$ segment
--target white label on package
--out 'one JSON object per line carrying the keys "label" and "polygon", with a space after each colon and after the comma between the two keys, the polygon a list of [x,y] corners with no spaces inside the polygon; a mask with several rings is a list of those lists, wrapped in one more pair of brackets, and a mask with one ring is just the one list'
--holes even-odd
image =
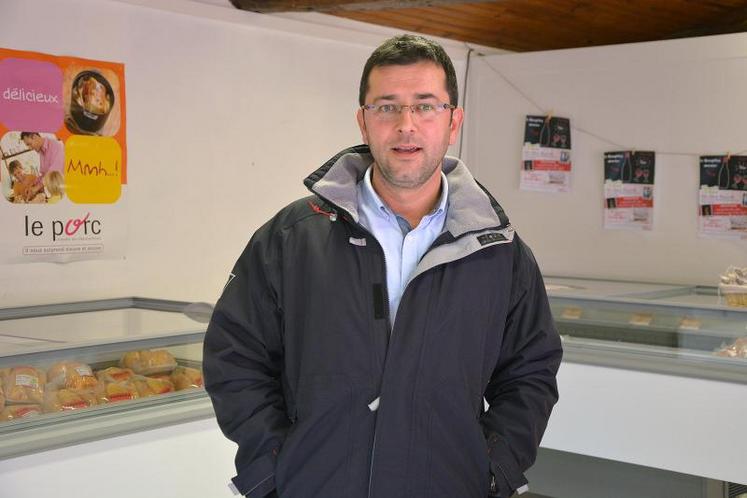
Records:
{"label": "white label on package", "polygon": [[16,377],[16,386],[23,386],[35,388],[38,388],[39,384],[39,380],[36,376],[25,374],[17,374]]}
{"label": "white label on package", "polygon": [[84,366],[79,366],[75,368],[76,371],[79,375],[84,376],[92,376],[93,374],[91,368],[87,366],[83,365]]}

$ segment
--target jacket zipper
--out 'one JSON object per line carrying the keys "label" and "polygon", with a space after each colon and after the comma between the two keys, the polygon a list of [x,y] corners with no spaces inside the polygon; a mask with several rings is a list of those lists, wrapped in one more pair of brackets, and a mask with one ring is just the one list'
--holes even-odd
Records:
{"label": "jacket zipper", "polygon": [[[388,334],[387,343],[382,371],[382,379],[381,386],[383,386],[383,376],[385,376],[387,359],[393,333],[393,328],[391,321],[386,273],[387,265],[385,252],[376,238],[366,229],[361,224],[356,224],[375,241],[379,247],[380,253],[382,256],[384,267],[384,277],[383,282],[386,325]],[[377,430],[379,415],[378,411],[380,408],[381,403],[379,403],[379,408],[377,408],[376,419],[374,426],[374,435],[372,447],[370,455],[370,462],[367,497],[371,498],[373,466],[374,465],[377,436]],[[379,401],[382,393],[380,389],[378,393]]]}
{"label": "jacket zipper", "polygon": [[[383,283],[385,306],[386,325],[388,334],[387,343],[384,360],[384,366],[382,370],[382,381],[386,366],[393,328],[392,328],[388,296],[388,291],[386,275],[386,256],[380,244],[373,234],[360,224],[353,221],[351,214],[327,199],[315,192],[313,193],[332,207],[341,210],[344,214],[342,219],[354,226],[365,234],[377,244],[384,263],[384,276]],[[375,452],[377,437],[378,413],[376,413],[377,421],[374,425],[374,434],[371,452],[370,453],[370,461],[367,497],[371,498],[373,468],[375,456]],[[313,205],[311,207],[315,212],[328,215],[317,206],[316,209]],[[337,213],[333,210],[334,216],[329,216],[331,222],[337,221]],[[382,394],[379,390],[378,394],[379,400]]]}

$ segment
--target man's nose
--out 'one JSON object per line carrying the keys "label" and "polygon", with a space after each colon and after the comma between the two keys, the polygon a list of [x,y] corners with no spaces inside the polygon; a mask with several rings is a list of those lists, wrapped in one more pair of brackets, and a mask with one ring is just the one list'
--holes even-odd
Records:
{"label": "man's nose", "polygon": [[414,131],[415,125],[415,119],[413,110],[409,107],[403,107],[400,112],[398,118],[398,131],[403,132],[410,132]]}

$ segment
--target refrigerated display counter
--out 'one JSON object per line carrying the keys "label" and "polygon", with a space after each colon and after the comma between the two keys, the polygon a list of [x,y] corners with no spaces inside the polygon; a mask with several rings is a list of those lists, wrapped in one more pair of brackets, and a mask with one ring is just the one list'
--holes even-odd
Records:
{"label": "refrigerated display counter", "polygon": [[201,375],[202,343],[212,308],[209,304],[135,298],[117,299],[0,309],[0,459],[7,458],[215,416],[209,399],[203,388]]}
{"label": "refrigerated display counter", "polygon": [[[231,473],[235,446],[219,432],[208,396],[200,385],[177,390],[173,369],[201,369],[202,343],[212,309],[208,304],[132,298],[0,309],[0,385],[6,385],[9,374],[37,403],[28,403],[5,392],[4,409],[36,404],[36,412],[0,422],[0,476],[14,496],[31,497],[77,486],[79,476],[105,457],[110,463],[90,476],[90,490],[79,491],[78,496],[98,496],[98,490],[117,479],[119,465],[125,465],[156,488],[159,495],[220,496]],[[541,445],[543,449],[591,457],[597,462],[611,461],[662,470],[661,486],[671,481],[673,473],[747,485],[743,448],[747,446],[742,414],[747,412],[747,360],[739,340],[747,336],[747,310],[728,306],[716,288],[554,277],[545,277],[551,308],[563,341],[564,357],[558,378],[560,397]],[[114,401],[99,393],[70,404],[49,399],[49,393],[67,388],[58,377],[61,363],[72,374],[74,383],[93,374],[97,381],[110,368],[127,368],[126,353],[167,352],[173,368],[154,373],[132,371],[142,384],[145,377],[160,377],[174,386],[162,393],[140,393],[132,399]],[[130,497],[136,484],[107,488],[108,497]],[[556,489],[561,483],[535,478],[530,486],[535,492]],[[33,479],[38,472],[51,466],[60,478],[56,483]],[[37,372],[36,386],[52,384],[46,395],[34,392],[34,382],[21,367]],[[640,475],[614,469],[624,483],[641,483]],[[576,488],[570,496],[583,497]]]}
{"label": "refrigerated display counter", "polygon": [[747,308],[730,307],[715,287],[670,285],[547,277],[546,285],[555,322],[563,340],[564,361],[747,384]]}
{"label": "refrigerated display counter", "polygon": [[[617,496],[642,496],[723,497],[719,490],[734,489],[747,484],[747,468],[744,449],[747,445],[743,414],[747,411],[747,308],[730,306],[716,287],[624,282],[574,278],[546,277],[545,281],[555,322],[563,340],[564,355],[558,378],[560,396],[543,439],[536,473],[529,472],[531,491],[556,497],[591,498],[601,485],[614,488]],[[611,481],[585,483],[592,476],[615,476]],[[565,469],[539,476],[541,469]]]}

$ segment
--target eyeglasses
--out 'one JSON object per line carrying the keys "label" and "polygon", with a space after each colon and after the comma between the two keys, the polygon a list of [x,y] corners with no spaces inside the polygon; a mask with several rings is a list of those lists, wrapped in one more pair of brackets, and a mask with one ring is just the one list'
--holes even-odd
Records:
{"label": "eyeglasses", "polygon": [[418,103],[409,105],[401,104],[380,104],[382,105],[367,104],[360,107],[364,110],[370,111],[373,117],[382,121],[395,121],[399,119],[402,112],[405,108],[409,109],[412,114],[420,120],[424,121],[433,120],[444,111],[456,109],[455,105],[444,103]]}

